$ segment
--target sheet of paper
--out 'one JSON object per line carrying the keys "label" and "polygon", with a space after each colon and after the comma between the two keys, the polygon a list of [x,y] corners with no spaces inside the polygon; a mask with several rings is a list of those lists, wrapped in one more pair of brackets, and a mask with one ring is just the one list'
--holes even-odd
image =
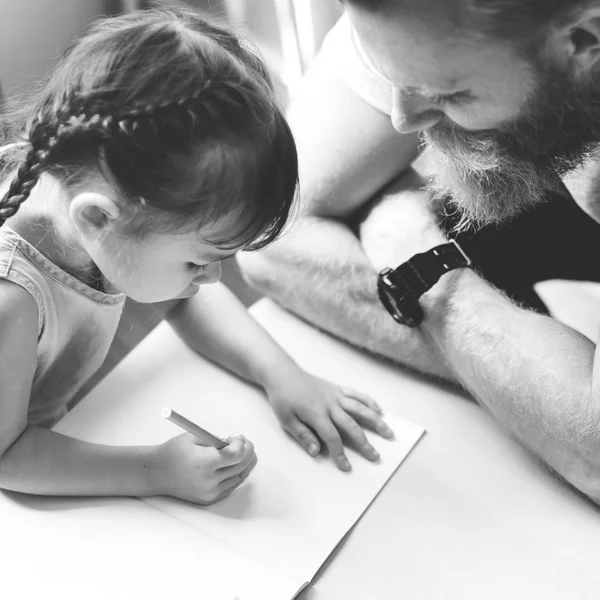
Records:
{"label": "sheet of paper", "polygon": [[57,428],[64,433],[101,443],[118,444],[159,443],[180,432],[173,424],[160,417],[161,408],[167,405],[219,436],[228,436],[243,432],[255,445],[260,464],[247,482],[228,499],[209,508],[199,507],[170,498],[152,498],[145,501],[184,522],[291,574],[310,580],[341,539],[357,521],[422,435],[422,428],[397,417],[388,416],[388,422],[395,432],[397,440],[390,442],[374,435],[370,438],[382,456],[380,464],[372,464],[355,454],[349,456],[353,466],[352,474],[341,473],[327,458],[312,459],[283,432],[262,393],[197,356],[180,341],[164,323],[151,334],[152,338],[132,353],[119,373],[99,385]]}
{"label": "sheet of paper", "polygon": [[135,499],[117,498],[52,498],[0,492],[0,532],[4,543],[0,548],[3,589],[14,590],[17,597],[74,600],[82,597],[88,600],[129,600],[137,598],[200,598],[210,600],[289,600],[306,581],[294,578],[205,534],[201,534]]}
{"label": "sheet of paper", "polygon": [[[303,453],[283,433],[266,428],[255,422],[247,426],[248,437],[256,440],[259,463],[252,475],[238,491],[224,501],[205,509],[170,498],[149,498],[147,502],[200,530],[211,534],[269,563],[310,580],[344,536],[352,527],[373,500],[421,435],[423,431],[397,418],[390,417],[388,421],[398,435],[397,442],[371,439],[382,456],[380,464],[374,465],[355,455],[351,457],[353,468],[352,474],[341,473],[326,459],[315,461]],[[199,418],[203,412],[200,407],[185,407],[193,418]]]}

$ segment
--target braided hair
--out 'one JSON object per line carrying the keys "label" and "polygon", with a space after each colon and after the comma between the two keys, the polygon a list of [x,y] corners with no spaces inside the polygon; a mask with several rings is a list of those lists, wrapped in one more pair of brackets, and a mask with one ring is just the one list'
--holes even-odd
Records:
{"label": "braided hair", "polygon": [[263,247],[279,235],[287,221],[297,193],[298,170],[295,144],[263,62],[234,33],[186,9],[162,10],[140,12],[98,21],[68,48],[61,62],[28,111],[25,130],[26,149],[5,195],[0,200],[0,226],[15,214],[45,172],[54,176],[68,186],[86,181],[91,169],[101,173],[118,191],[120,200],[134,206],[139,217],[129,225],[129,232],[168,231],[196,228],[233,214],[240,226],[226,239],[210,241],[215,244],[252,249]]}

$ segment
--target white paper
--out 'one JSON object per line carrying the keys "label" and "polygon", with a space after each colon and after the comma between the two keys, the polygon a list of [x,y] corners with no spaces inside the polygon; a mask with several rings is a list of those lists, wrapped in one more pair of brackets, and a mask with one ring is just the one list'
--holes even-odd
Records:
{"label": "white paper", "polygon": [[[381,454],[381,462],[373,464],[353,453],[350,458],[353,465],[352,473],[341,473],[330,460],[310,458],[281,432],[253,422],[246,430],[250,438],[256,440],[259,463],[245,484],[223,502],[204,508],[170,498],[149,498],[147,502],[204,532],[209,533],[265,561],[300,577],[311,579],[326,559],[367,508],[422,434],[422,430],[397,418],[389,416],[388,422],[397,434],[396,441],[391,442],[371,436],[371,440]],[[202,412],[202,407],[185,407],[192,419],[197,419]]]}
{"label": "white paper", "polygon": [[14,596],[24,598],[107,600],[128,600],[140,598],[200,598],[208,600],[289,600],[305,584],[305,580],[294,578],[207,535],[203,535],[135,499],[115,498],[52,498],[0,492],[0,533],[5,543],[0,549],[3,589],[16,591]]}
{"label": "white paper", "polygon": [[123,368],[97,387],[57,428],[60,432],[95,442],[110,444],[140,444],[159,443],[181,432],[178,428],[161,417],[161,407],[168,406],[222,438],[241,433],[254,442],[259,462],[249,479],[230,498],[210,507],[200,507],[171,498],[151,498],[144,501],[203,532],[215,537],[297,578],[308,582],[347,532],[351,529],[422,435],[424,429],[397,417],[387,415],[387,421],[397,435],[395,441],[387,441],[375,435],[369,437],[381,455],[379,464],[373,464],[354,453],[348,453],[353,467],[352,473],[342,473],[327,458],[312,459],[282,430],[262,392],[195,355],[164,323],[151,334],[151,343],[145,342],[128,357]]}

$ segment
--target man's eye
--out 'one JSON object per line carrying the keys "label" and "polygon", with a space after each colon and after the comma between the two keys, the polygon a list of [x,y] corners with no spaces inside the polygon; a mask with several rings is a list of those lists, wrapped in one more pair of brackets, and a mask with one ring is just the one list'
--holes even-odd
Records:
{"label": "man's eye", "polygon": [[452,104],[458,106],[467,103],[471,98],[465,94],[461,92],[456,93],[445,96],[441,96],[435,99],[435,102],[439,104]]}
{"label": "man's eye", "polygon": [[206,272],[208,265],[198,265],[194,263],[190,262],[187,262],[186,265],[187,269],[196,275]]}

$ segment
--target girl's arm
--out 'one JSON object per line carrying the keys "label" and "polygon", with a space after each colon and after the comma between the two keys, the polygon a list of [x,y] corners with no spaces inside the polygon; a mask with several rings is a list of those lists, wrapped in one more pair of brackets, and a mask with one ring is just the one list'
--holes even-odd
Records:
{"label": "girl's arm", "polygon": [[26,427],[2,456],[0,460],[0,488],[32,494],[50,495],[105,496],[145,496],[153,494],[150,483],[149,471],[153,446],[115,447],[89,443],[74,439],[40,427]]}
{"label": "girl's arm", "polygon": [[215,501],[233,491],[252,469],[256,461],[252,445],[244,440],[235,440],[223,451],[196,446],[190,436],[179,436],[159,446],[114,447],[84,442],[39,427],[27,426],[27,412],[37,361],[37,338],[38,308],[30,294],[15,284],[0,279],[0,488],[33,494],[103,496],[113,495],[140,496],[167,494],[204,504]]}
{"label": "girl's arm", "polygon": [[190,348],[240,376],[264,388],[275,411],[283,426],[314,457],[320,450],[319,440],[313,432],[326,444],[340,469],[348,470],[350,466],[344,453],[342,436],[348,435],[354,446],[369,459],[377,460],[377,453],[367,440],[361,425],[368,427],[387,437],[393,435],[381,418],[381,411],[371,399],[357,392],[340,388],[304,372],[294,361],[250,315],[242,304],[226,286],[220,283],[201,287],[196,295],[179,303],[167,314],[167,319]]}

